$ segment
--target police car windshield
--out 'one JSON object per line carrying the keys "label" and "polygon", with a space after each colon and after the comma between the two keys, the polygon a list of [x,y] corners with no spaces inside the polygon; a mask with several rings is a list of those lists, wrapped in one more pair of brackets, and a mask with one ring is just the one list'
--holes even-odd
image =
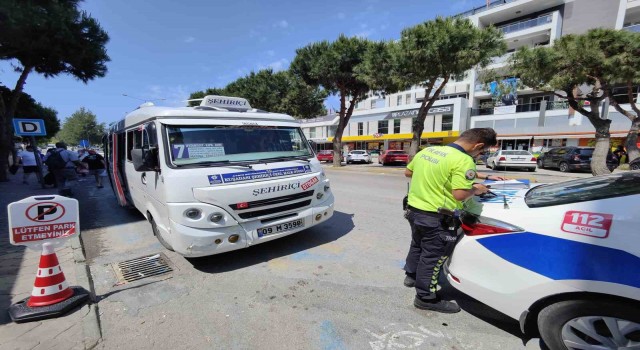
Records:
{"label": "police car windshield", "polygon": [[296,127],[250,126],[167,126],[166,130],[172,164],[179,166],[201,164],[215,162],[222,165],[226,162],[252,162],[270,159],[280,161],[305,157],[312,157],[313,154],[300,129]]}

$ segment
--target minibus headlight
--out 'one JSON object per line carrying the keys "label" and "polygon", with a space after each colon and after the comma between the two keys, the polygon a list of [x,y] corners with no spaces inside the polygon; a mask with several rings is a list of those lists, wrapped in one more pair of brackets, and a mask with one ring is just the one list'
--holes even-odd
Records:
{"label": "minibus headlight", "polygon": [[328,192],[330,188],[330,185],[329,184],[325,184],[324,187],[324,192]]}
{"label": "minibus headlight", "polygon": [[214,213],[209,216],[209,220],[214,223],[217,223],[221,221],[224,217],[225,216],[221,213],[215,212],[217,213]]}
{"label": "minibus headlight", "polygon": [[200,209],[196,208],[190,208],[186,210],[185,209],[184,216],[188,218],[194,220],[199,219],[202,213],[202,212]]}

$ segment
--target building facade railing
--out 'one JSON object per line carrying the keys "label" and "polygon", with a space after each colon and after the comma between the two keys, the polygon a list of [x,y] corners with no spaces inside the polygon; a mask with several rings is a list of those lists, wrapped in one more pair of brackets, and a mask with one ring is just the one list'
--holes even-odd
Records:
{"label": "building facade railing", "polygon": [[459,14],[454,17],[466,17],[474,15],[500,6],[514,2],[519,0],[493,0],[495,1],[491,1],[488,5],[482,6],[477,7]]}
{"label": "building facade railing", "polygon": [[513,23],[499,27],[497,28],[505,34],[507,34],[539,26],[547,24],[552,22],[552,14],[548,14],[533,19],[521,21],[519,22]]}
{"label": "building facade railing", "polygon": [[[516,113],[527,112],[531,112],[540,111],[542,103],[546,103],[546,110],[561,110],[568,109],[569,105],[567,101],[546,101],[542,102],[536,102],[516,105]],[[476,109],[472,109],[471,116],[489,115],[494,115],[494,106],[487,106]]]}

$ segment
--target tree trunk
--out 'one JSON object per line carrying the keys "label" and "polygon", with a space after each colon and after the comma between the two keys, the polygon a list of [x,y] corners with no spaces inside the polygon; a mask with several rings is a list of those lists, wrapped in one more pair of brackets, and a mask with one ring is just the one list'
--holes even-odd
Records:
{"label": "tree trunk", "polygon": [[15,165],[16,159],[13,137],[14,132],[12,122],[17,106],[21,94],[28,75],[33,67],[29,66],[25,66],[16,84],[14,91],[12,92],[8,106],[6,106],[6,110],[0,111],[0,182],[4,182],[8,181],[7,171],[9,163],[9,156],[11,155]]}
{"label": "tree trunk", "polygon": [[594,176],[610,174],[611,172],[606,163],[607,157],[610,151],[610,128],[611,120],[607,119],[606,120],[600,119],[597,104],[596,102],[593,109],[597,112],[592,112],[588,117],[596,129],[595,138],[595,147],[591,161],[591,171]]}
{"label": "tree trunk", "polygon": [[627,152],[627,157],[628,163],[640,156],[640,151],[637,146],[638,138],[638,133],[640,130],[640,116],[637,116],[632,122],[631,126],[626,139],[625,145]]}
{"label": "tree trunk", "polygon": [[425,90],[425,97],[419,110],[418,115],[412,126],[413,135],[409,153],[409,159],[411,159],[418,153],[421,142],[421,135],[424,129],[424,122],[429,110],[433,105],[439,96],[442,90],[448,81],[450,76],[446,76],[435,92],[433,96],[429,96],[435,84],[437,78],[431,79],[429,84]]}
{"label": "tree trunk", "polygon": [[342,144],[342,138],[343,132],[349,121],[354,109],[357,97],[353,97],[350,102],[350,105],[347,109],[346,104],[346,99],[345,95],[346,91],[341,90],[340,95],[340,107],[339,122],[333,142],[333,149],[334,153],[333,158],[333,167],[341,167],[342,157],[340,157]]}

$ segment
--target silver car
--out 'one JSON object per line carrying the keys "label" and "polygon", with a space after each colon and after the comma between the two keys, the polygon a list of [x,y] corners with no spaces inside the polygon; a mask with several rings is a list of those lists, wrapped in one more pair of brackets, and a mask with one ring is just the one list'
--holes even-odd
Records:
{"label": "silver car", "polygon": [[371,156],[366,150],[352,150],[354,151],[350,151],[347,155],[347,164],[349,164],[355,162],[372,163]]}
{"label": "silver car", "polygon": [[522,168],[532,172],[536,171],[537,165],[537,159],[532,153],[522,150],[500,150],[488,156],[486,163],[486,167],[491,168],[495,170],[499,169],[514,168]]}

